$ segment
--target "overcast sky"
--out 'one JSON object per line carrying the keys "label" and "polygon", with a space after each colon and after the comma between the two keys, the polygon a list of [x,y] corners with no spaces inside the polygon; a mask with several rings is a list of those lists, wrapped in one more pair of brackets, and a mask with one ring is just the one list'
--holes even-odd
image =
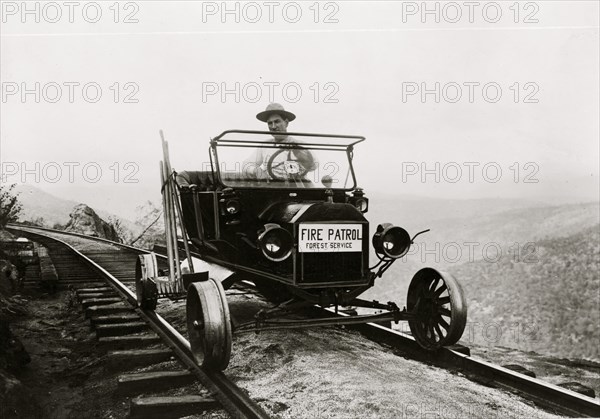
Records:
{"label": "overcast sky", "polygon": [[[288,130],[363,135],[368,139],[356,149],[357,178],[368,191],[460,198],[515,197],[571,202],[598,199],[599,153],[599,2],[476,2],[428,2],[425,12],[421,2],[229,2],[225,11],[222,2],[122,2],[115,7],[114,2],[29,2],[23,11],[23,2],[2,2],[0,153],[5,182],[28,183],[60,196],[130,216],[136,204],[159,197],[158,162],[162,157],[158,130],[163,129],[170,144],[172,165],[176,170],[193,169],[207,160],[208,139],[227,129],[266,129],[255,117],[272,99],[298,115]],[[431,171],[422,179],[422,169]]]}

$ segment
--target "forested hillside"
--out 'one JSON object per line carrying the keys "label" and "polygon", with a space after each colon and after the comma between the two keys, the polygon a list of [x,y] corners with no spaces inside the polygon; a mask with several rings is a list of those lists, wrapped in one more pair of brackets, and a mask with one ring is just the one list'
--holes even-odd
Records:
{"label": "forested hillside", "polygon": [[[499,345],[569,358],[585,358],[600,361],[600,232],[599,207],[597,203],[520,208],[477,214],[467,210],[461,217],[455,210],[448,219],[439,218],[431,220],[432,231],[418,238],[419,250],[396,262],[365,296],[383,301],[394,300],[404,305],[409,282],[415,272],[425,266],[432,266],[452,273],[462,283],[469,305],[469,322],[463,338],[466,344]],[[444,247],[453,242],[462,248],[463,254],[461,260],[454,260],[454,253],[444,251]],[[493,249],[484,257],[483,246],[493,242]],[[465,242],[475,242],[472,254],[468,252]],[[496,243],[501,252],[496,253]]]}
{"label": "forested hillside", "polygon": [[476,343],[500,345],[565,357],[600,360],[600,224],[565,237],[542,240],[536,243],[537,261],[516,261],[513,255],[506,254],[496,263],[481,261],[456,266],[451,271],[461,279],[469,301],[469,322],[473,324],[466,337]]}

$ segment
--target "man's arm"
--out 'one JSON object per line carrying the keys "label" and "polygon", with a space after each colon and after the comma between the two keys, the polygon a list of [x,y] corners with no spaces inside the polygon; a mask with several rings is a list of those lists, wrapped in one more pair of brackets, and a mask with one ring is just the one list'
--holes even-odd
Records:
{"label": "man's arm", "polygon": [[266,168],[267,167],[263,168],[264,160],[264,153],[262,148],[257,148],[251,157],[244,161],[243,166],[243,176],[248,178],[255,179],[263,179],[267,178],[266,172]]}
{"label": "man's arm", "polygon": [[314,170],[316,167],[314,157],[310,150],[302,149],[293,149],[293,153],[296,158],[302,165],[308,171]]}

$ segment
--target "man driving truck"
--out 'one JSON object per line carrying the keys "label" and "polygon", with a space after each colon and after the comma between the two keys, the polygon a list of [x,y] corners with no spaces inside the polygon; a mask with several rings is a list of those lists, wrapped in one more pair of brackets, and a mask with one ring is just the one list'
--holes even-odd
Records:
{"label": "man driving truck", "polygon": [[[256,148],[251,157],[244,161],[241,173],[221,173],[222,178],[230,176],[234,179],[239,179],[240,174],[244,179],[286,179],[290,178],[298,180],[303,174],[315,169],[316,165],[313,155],[309,150],[284,146],[288,144],[292,144],[298,142],[294,137],[287,135],[287,127],[289,122],[293,121],[296,117],[293,113],[286,111],[282,105],[277,103],[270,103],[265,110],[256,115],[258,120],[267,123],[269,131],[273,133],[273,141],[265,144],[272,144],[273,147]],[[180,186],[188,186],[194,184],[199,186],[201,190],[211,190],[214,186],[214,181],[212,173],[207,171],[197,172],[182,171],[177,176],[177,181]],[[269,161],[274,156],[271,166],[271,175],[268,169]]]}
{"label": "man driving truck", "polygon": [[[296,143],[297,141],[294,137],[287,135],[287,129],[289,122],[293,121],[296,117],[292,112],[286,111],[282,105],[277,103],[270,103],[265,110],[256,115],[257,119],[263,122],[267,123],[269,131],[273,132],[274,143],[283,145]],[[247,175],[259,179],[266,179],[270,178],[267,168],[270,158],[278,151],[276,148],[257,148],[256,154],[244,163],[244,170]],[[315,165],[314,157],[309,150],[294,148],[290,148],[287,154],[287,158],[286,162],[296,162],[303,167],[297,169],[301,172],[306,172],[314,169]],[[286,166],[283,161],[277,163],[271,162],[272,166],[272,171],[275,176],[286,178],[290,171],[290,166]]]}

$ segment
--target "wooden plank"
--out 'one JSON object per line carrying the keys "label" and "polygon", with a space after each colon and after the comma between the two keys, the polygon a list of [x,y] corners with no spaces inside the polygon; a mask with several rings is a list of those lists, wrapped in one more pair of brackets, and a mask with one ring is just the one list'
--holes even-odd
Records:
{"label": "wooden plank", "polygon": [[107,353],[107,367],[112,369],[136,367],[142,365],[150,365],[170,360],[174,356],[172,351],[167,349],[137,349],[135,350],[121,350],[111,351]]}
{"label": "wooden plank", "polygon": [[128,313],[122,313],[102,315],[91,316],[90,320],[93,325],[108,324],[122,323],[127,322],[132,322],[141,319],[138,315],[133,312]]}
{"label": "wooden plank", "polygon": [[188,396],[165,397],[139,397],[130,401],[130,418],[145,418],[149,419],[160,418],[178,418],[184,416],[202,413],[208,410],[219,407],[218,403],[213,399],[196,395],[186,395]]}
{"label": "wooden plank", "polygon": [[107,349],[117,350],[121,349],[142,348],[146,348],[151,345],[155,345],[160,343],[163,341],[156,335],[146,334],[142,335],[114,336],[98,338],[98,344]]}
{"label": "wooden plank", "polygon": [[107,305],[115,303],[122,302],[122,299],[121,299],[117,297],[114,297],[110,298],[94,298],[81,300],[81,305],[85,308],[96,305]]}
{"label": "wooden plank", "polygon": [[77,293],[77,296],[80,301],[92,299],[97,298],[117,298],[117,294],[114,290],[113,291],[109,291],[92,293]]}
{"label": "wooden plank", "polygon": [[121,336],[129,334],[137,333],[145,331],[148,327],[146,323],[142,321],[136,321],[132,322],[126,322],[111,324],[99,324],[95,326],[97,338],[103,337],[114,336]]}
{"label": "wooden plank", "polygon": [[184,370],[180,371],[159,371],[119,375],[117,391],[123,395],[129,395],[156,392],[193,384],[196,380],[195,376],[189,371]]}
{"label": "wooden plank", "polygon": [[119,313],[134,312],[132,307],[121,302],[113,305],[109,305],[91,306],[85,310],[85,314],[86,318],[90,318],[96,315],[103,315]]}
{"label": "wooden plank", "polygon": [[109,291],[114,291],[114,289],[110,287],[104,286],[98,286],[100,287],[84,288],[80,288],[76,289],[77,294],[88,293],[100,292]]}

